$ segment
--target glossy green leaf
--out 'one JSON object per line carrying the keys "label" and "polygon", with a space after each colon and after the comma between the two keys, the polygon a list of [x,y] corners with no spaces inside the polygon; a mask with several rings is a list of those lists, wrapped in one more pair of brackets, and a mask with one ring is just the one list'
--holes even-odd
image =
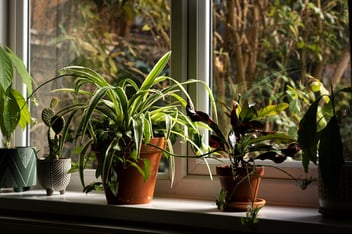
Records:
{"label": "glossy green leaf", "polygon": [[[26,101],[23,96],[20,92],[14,89],[11,89],[10,93],[10,101],[11,109],[12,114],[11,121],[17,123],[20,128],[25,129],[27,125],[31,123],[29,108]],[[19,111],[19,113],[15,112]],[[17,107],[15,106],[18,105]],[[19,109],[16,108],[18,107]]]}
{"label": "glossy green leaf", "polygon": [[136,118],[132,119],[134,133],[134,137],[136,148],[137,154],[139,154],[143,140],[144,121],[144,115],[142,114],[138,117],[140,118]]}
{"label": "glossy green leaf", "polygon": [[148,159],[143,159],[144,167],[144,182],[146,182],[150,175],[150,160]]}
{"label": "glossy green leaf", "polygon": [[259,119],[266,117],[267,117],[280,114],[281,112],[289,107],[289,104],[287,103],[281,103],[279,104],[273,105],[269,105],[265,107],[262,109],[258,110],[257,114]]}
{"label": "glossy green leaf", "polygon": [[12,85],[14,74],[14,72],[11,60],[8,54],[4,48],[2,47],[0,47],[0,86],[3,90],[4,92]]}
{"label": "glossy green leaf", "polygon": [[32,93],[32,84],[34,81],[28,72],[28,71],[23,62],[12,50],[9,50],[8,53],[13,65],[21,78],[23,82],[26,86],[27,90],[27,94],[29,97]]}
{"label": "glossy green leaf", "polygon": [[315,102],[311,104],[307,111],[301,120],[299,124],[298,134],[298,138],[297,140],[302,150],[302,164],[305,172],[309,172],[308,171],[309,162],[311,161],[316,164],[317,162],[317,145],[318,141],[317,122],[317,111],[320,100],[319,97]]}
{"label": "glossy green leaf", "polygon": [[144,137],[143,135],[144,141],[145,142],[149,142],[150,140],[153,136],[152,129],[153,129],[152,122],[150,114],[150,112],[146,112],[144,116],[143,125],[143,131]]}
{"label": "glossy green leaf", "polygon": [[157,77],[163,70],[167,64],[171,55],[171,51],[170,51],[166,53],[165,53],[154,66],[150,72],[145,79],[143,83],[140,88],[141,90],[145,90],[149,89],[155,85],[155,80]]}
{"label": "glossy green leaf", "polygon": [[19,120],[19,118],[18,114],[20,109],[19,108],[17,104],[18,103],[11,103],[11,100],[5,96],[1,104],[0,109],[1,113],[0,114],[0,121],[1,131],[6,140],[10,140],[11,133],[15,130],[16,127]]}

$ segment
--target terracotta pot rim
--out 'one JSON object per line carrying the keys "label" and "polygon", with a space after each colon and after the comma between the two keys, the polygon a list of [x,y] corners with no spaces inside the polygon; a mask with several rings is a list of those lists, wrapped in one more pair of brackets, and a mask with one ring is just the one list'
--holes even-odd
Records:
{"label": "terracotta pot rim", "polygon": [[[217,165],[216,168],[216,174],[219,176],[227,176],[232,175],[232,171],[231,166],[230,164],[224,164],[220,165]],[[256,165],[256,171],[259,176],[263,176],[264,174],[264,168],[266,168],[262,165]],[[238,167],[239,170],[242,171],[246,168],[243,167]]]}
{"label": "terracotta pot rim", "polygon": [[166,138],[164,137],[152,137],[148,143],[152,145],[150,145],[143,143],[141,148],[140,155],[144,155],[147,154],[160,152],[160,149],[154,146],[153,145],[156,145],[164,149],[166,148]]}

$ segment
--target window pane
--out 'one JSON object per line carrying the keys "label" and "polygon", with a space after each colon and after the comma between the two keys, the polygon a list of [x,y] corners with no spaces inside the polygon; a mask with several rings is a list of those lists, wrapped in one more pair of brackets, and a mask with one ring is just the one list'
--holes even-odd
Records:
{"label": "window pane", "polygon": [[[94,69],[106,77],[112,84],[117,82],[122,77],[131,77],[141,81],[156,62],[166,51],[170,50],[169,28],[170,9],[168,1],[136,1],[132,0],[124,1],[119,0],[107,1],[71,0],[50,1],[46,0],[31,0],[31,65],[31,72],[37,83],[42,84],[57,75],[58,69],[68,65],[83,65]],[[67,79],[58,79],[41,87],[36,94],[38,106],[32,105],[32,113],[37,122],[31,129],[31,145],[35,145],[39,151],[39,157],[48,152],[46,133],[47,129],[40,117],[42,109],[49,106],[50,100],[55,96],[59,97],[59,104],[63,106],[67,102],[71,102],[71,97],[50,93],[54,89],[69,86],[71,81]],[[72,146],[67,146],[67,154],[72,156]],[[167,165],[160,169],[167,172]]]}
{"label": "window pane", "polygon": [[[314,98],[310,85],[315,79],[320,80],[329,92],[331,86],[335,89],[351,85],[351,74],[349,36],[348,8],[346,0],[332,1],[298,1],[284,0],[280,1],[272,0],[259,1],[251,0],[213,0],[213,49],[213,67],[214,77],[212,85],[218,104],[218,121],[224,132],[229,124],[229,118],[223,113],[227,110],[220,103],[230,106],[233,99],[238,100],[240,94],[242,100],[247,100],[251,103],[255,103],[259,108],[269,104],[275,104],[286,102],[290,104],[289,108],[282,115],[269,118],[267,125],[268,129],[277,129],[288,133],[293,137],[297,138],[297,125],[308,105]],[[350,103],[339,103],[345,107],[350,111]],[[345,132],[346,135],[351,136],[351,132]]]}

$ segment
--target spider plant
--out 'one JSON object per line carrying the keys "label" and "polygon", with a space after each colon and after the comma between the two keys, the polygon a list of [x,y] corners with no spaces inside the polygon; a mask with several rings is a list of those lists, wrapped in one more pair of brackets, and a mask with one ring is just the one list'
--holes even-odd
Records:
{"label": "spider plant", "polygon": [[[137,165],[142,144],[149,144],[151,137],[165,137],[167,142],[167,148],[163,149],[163,155],[169,159],[172,173],[174,169],[174,156],[187,157],[200,157],[206,160],[209,156],[202,155],[204,148],[202,138],[196,123],[193,123],[183,111],[187,104],[186,100],[191,98],[186,89],[188,85],[204,84],[213,100],[209,87],[203,82],[199,80],[189,80],[181,83],[167,75],[160,75],[171,56],[171,52],[167,52],[155,65],[140,85],[130,78],[123,79],[116,85],[112,85],[105,80],[103,76],[91,69],[79,66],[68,66],[60,70],[60,76],[67,76],[74,77],[74,88],[61,88],[54,92],[68,92],[74,94],[76,102],[62,108],[57,114],[64,115],[75,112],[81,118],[76,130],[76,137],[81,148],[77,167],[72,169],[78,171],[85,191],[98,190],[108,186],[114,194],[117,190],[118,182],[114,169],[118,163],[122,163],[125,167],[134,166],[146,178],[150,175],[147,161],[143,168]],[[101,181],[86,186],[84,179],[84,170],[92,160],[97,160],[96,178],[101,177]],[[174,155],[173,146],[176,140],[190,145],[194,151],[194,155]],[[104,149],[99,157],[90,152],[98,146]],[[159,83],[169,83],[166,87],[158,88]]]}

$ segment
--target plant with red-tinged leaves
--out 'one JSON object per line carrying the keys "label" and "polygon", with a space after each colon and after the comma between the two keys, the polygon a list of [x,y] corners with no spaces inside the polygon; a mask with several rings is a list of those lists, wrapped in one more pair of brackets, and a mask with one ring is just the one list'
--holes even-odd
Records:
{"label": "plant with red-tinged leaves", "polygon": [[[276,115],[288,107],[288,103],[282,103],[275,105],[269,105],[257,111],[255,105],[249,105],[248,101],[244,101],[241,106],[239,101],[233,100],[232,104],[232,108],[228,108],[226,114],[230,119],[230,125],[228,133],[224,134],[220,129],[217,123],[204,112],[195,110],[193,103],[189,99],[186,108],[188,117],[194,122],[200,122],[208,126],[211,131],[209,138],[209,150],[208,154],[217,154],[224,153],[229,157],[233,179],[236,180],[243,173],[237,171],[241,168],[245,169],[245,176],[239,180],[232,192],[233,193],[240,182],[249,181],[250,175],[256,175],[256,159],[263,160],[267,159],[277,163],[281,163],[289,157],[296,155],[301,149],[296,141],[286,134],[279,132],[265,129],[265,125],[263,121],[269,116]],[[257,216],[261,207],[254,207],[254,201],[251,201],[251,205],[248,210],[245,218],[241,219],[241,223],[254,223],[258,222]],[[297,182],[303,190],[311,183],[312,179],[307,177],[302,180],[296,178],[285,170],[275,166],[271,166],[283,172]],[[222,210],[230,197],[226,194],[230,191],[221,190],[216,202],[218,209]]]}
{"label": "plant with red-tinged leaves", "polygon": [[[249,105],[248,101],[243,101],[242,106],[239,101],[233,100],[232,104],[232,108],[228,108],[226,114],[230,119],[230,126],[229,131],[226,135],[221,131],[216,122],[206,113],[195,110],[192,102],[189,99],[186,108],[187,114],[193,122],[201,122],[207,125],[212,132],[209,136],[209,141],[210,153],[214,154],[225,153],[229,159],[234,173],[236,173],[236,169],[240,167],[250,168],[249,173],[253,173],[256,159],[265,160],[270,160],[278,164],[283,162],[289,157],[293,157],[301,150],[295,139],[284,133],[265,129],[264,121],[267,117],[278,114],[289,106],[286,102],[274,105],[269,105],[261,109],[257,110],[255,105]],[[310,179],[300,181],[300,186],[304,189],[310,183]],[[277,169],[285,173],[296,181],[299,180],[282,169],[274,166]]]}

